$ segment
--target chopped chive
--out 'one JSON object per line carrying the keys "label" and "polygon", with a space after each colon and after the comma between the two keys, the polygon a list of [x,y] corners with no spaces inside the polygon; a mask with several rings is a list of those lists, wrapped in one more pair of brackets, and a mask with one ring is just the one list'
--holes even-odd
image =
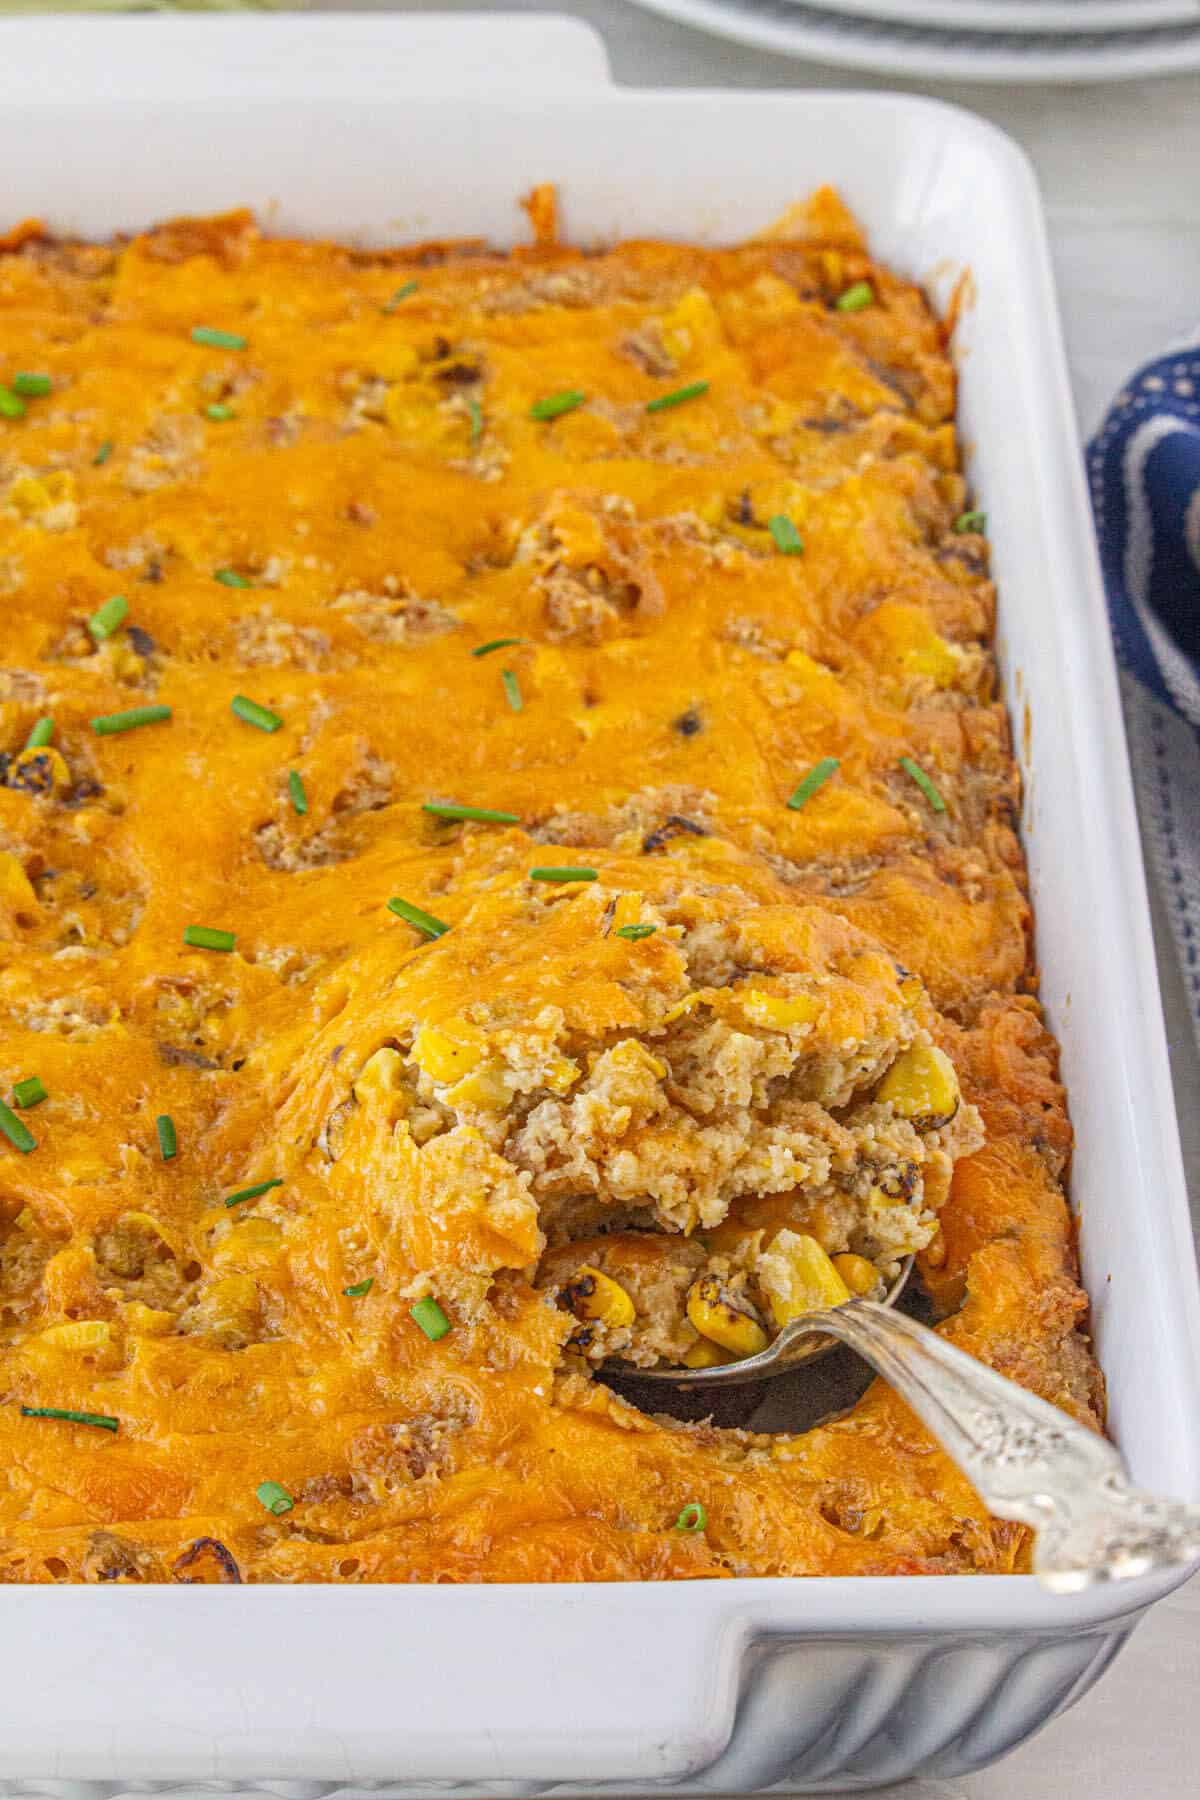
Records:
{"label": "chopped chive", "polygon": [[283,725],[283,719],[271,710],[240,694],[234,696],[231,702],[231,710],[241,720],[267,733],[273,733]]}
{"label": "chopped chive", "polygon": [[387,902],[388,910],[429,937],[434,938],[440,937],[450,930],[449,925],[401,898],[393,897]]}
{"label": "chopped chive", "polygon": [[26,742],[25,749],[38,749],[46,747],[51,743],[54,732],[54,719],[50,716],[42,716],[33,726]]}
{"label": "chopped chive", "polygon": [[532,419],[542,421],[552,420],[581,406],[586,401],[586,394],[578,390],[564,390],[537,400],[531,405],[529,415]]}
{"label": "chopped chive", "polygon": [[205,415],[214,422],[225,422],[231,420],[236,416],[233,408],[224,403],[214,402],[206,405],[204,409]]}
{"label": "chopped chive", "polygon": [[166,705],[153,705],[93,718],[90,725],[98,735],[114,735],[143,726],[168,720],[172,717],[172,708]]}
{"label": "chopped chive", "polygon": [[0,384],[0,416],[14,420],[19,420],[25,416],[26,409],[23,401],[7,386]]}
{"label": "chopped chive", "polygon": [[357,1283],[346,1287],[342,1291],[344,1296],[355,1298],[362,1297],[369,1293],[374,1283],[374,1277],[369,1277]]}
{"label": "chopped chive", "polygon": [[44,397],[52,392],[52,380],[48,374],[22,371],[15,374],[11,384],[12,391],[16,394],[25,397]]}
{"label": "chopped chive", "polygon": [[162,1161],[170,1161],[176,1157],[178,1145],[176,1128],[171,1116],[163,1114],[156,1117],[156,1133]]}
{"label": "chopped chive", "polygon": [[256,1497],[263,1507],[275,1516],[281,1516],[291,1511],[295,1503],[293,1498],[281,1484],[272,1480],[265,1480],[256,1488]]}
{"label": "chopped chive", "polygon": [[470,398],[467,403],[470,422],[470,443],[477,443],[482,434],[483,430],[483,415],[481,406],[476,399]]}
{"label": "chopped chive", "polygon": [[503,669],[501,678],[508,704],[514,712],[520,712],[524,706],[517,675],[512,669]]}
{"label": "chopped chive", "polygon": [[282,1178],[271,1178],[237,1191],[225,1199],[224,1206],[228,1209],[259,1197],[283,1184]]}
{"label": "chopped chive", "polygon": [[431,1297],[425,1297],[414,1304],[410,1309],[410,1316],[430,1341],[435,1342],[448,1334],[451,1329],[451,1323],[438,1302]]}
{"label": "chopped chive", "polygon": [[247,349],[247,339],[240,334],[205,326],[194,326],[190,332],[191,340],[196,344],[207,347],[237,351],[241,351]]}
{"label": "chopped chive", "polygon": [[646,413],[654,413],[681,405],[708,392],[710,384],[707,380],[699,380],[662,395],[657,396],[646,403]]}
{"label": "chopped chive", "polygon": [[434,816],[450,820],[515,824],[519,823],[519,816],[508,812],[448,802],[425,802],[422,809]]}
{"label": "chopped chive", "polygon": [[115,1433],[119,1430],[119,1420],[114,1416],[75,1410],[21,1405],[19,1410],[22,1417],[43,1418],[72,1422],[105,1430]]}
{"label": "chopped chive", "polygon": [[566,866],[568,867],[539,867],[529,870],[529,879],[538,881],[558,883],[582,881],[589,882],[598,880],[598,872],[592,868]]}
{"label": "chopped chive", "polygon": [[707,1524],[707,1513],[705,1507],[699,1502],[688,1503],[681,1511],[675,1523],[674,1530],[695,1534],[705,1531]]}
{"label": "chopped chive", "polygon": [[793,792],[787,802],[788,807],[793,810],[800,810],[813,795],[824,785],[840,766],[839,759],[831,757],[826,757],[821,759],[812,767]]}
{"label": "chopped chive", "polygon": [[100,606],[87,622],[89,632],[99,644],[115,633],[123,623],[128,613],[128,601],[123,595],[114,595]]}
{"label": "chopped chive", "polygon": [[37,1141],[27,1127],[4,1101],[0,1101],[0,1130],[16,1150],[26,1155],[36,1148]]}
{"label": "chopped chive", "polygon": [[514,637],[491,640],[473,649],[471,655],[477,658],[487,655],[499,649],[518,645],[525,642],[524,638]]}
{"label": "chopped chive", "polygon": [[232,568],[224,568],[213,571],[213,579],[225,586],[238,589],[250,589],[253,584],[244,576]]}
{"label": "chopped chive", "polygon": [[418,283],[414,278],[398,287],[384,304],[381,309],[384,314],[390,314],[395,311],[402,301],[416,291],[418,287]]}
{"label": "chopped chive", "polygon": [[231,931],[199,925],[187,925],[183,933],[183,941],[185,945],[217,951],[228,952],[233,950],[236,942],[236,934]]}
{"label": "chopped chive", "polygon": [[979,533],[986,531],[987,523],[987,515],[984,510],[966,510],[958,516],[953,523],[953,531],[958,534]]}
{"label": "chopped chive", "polygon": [[109,439],[101,443],[92,460],[94,466],[98,467],[106,463],[112,453],[114,446],[113,440]]}
{"label": "chopped chive", "polygon": [[930,777],[912,758],[906,756],[899,759],[899,765],[921,790],[933,811],[938,814],[945,813],[947,809],[943,798]]}
{"label": "chopped chive", "polygon": [[39,1104],[47,1098],[47,1090],[39,1077],[31,1076],[14,1084],[13,1097],[15,1104],[23,1108],[30,1108]]}
{"label": "chopped chive", "polygon": [[613,935],[622,939],[633,942],[639,941],[655,933],[658,927],[648,924],[631,924],[616,929]]}
{"label": "chopped chive", "polygon": [[875,299],[874,290],[869,282],[863,280],[853,284],[840,295],[835,302],[836,309],[843,312],[854,312],[862,310],[872,305]]}
{"label": "chopped chive", "polygon": [[804,549],[803,540],[791,519],[786,514],[775,514],[768,521],[768,528],[779,552],[785,555],[801,555]]}
{"label": "chopped chive", "polygon": [[297,770],[290,770],[288,776],[288,787],[295,814],[302,816],[308,812],[307,796],[302,777]]}

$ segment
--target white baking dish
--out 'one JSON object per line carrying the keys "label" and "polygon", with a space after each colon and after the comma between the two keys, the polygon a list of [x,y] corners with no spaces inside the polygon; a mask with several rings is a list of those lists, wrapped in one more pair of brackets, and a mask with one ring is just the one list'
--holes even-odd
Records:
{"label": "white baking dish", "polygon": [[[1049,1016],[1061,1039],[1079,1144],[1073,1180],[1098,1345],[1110,1381],[1113,1429],[1139,1482],[1181,1496],[1200,1495],[1200,1312],[1120,714],[1037,195],[1026,162],[1007,140],[969,115],[918,99],[878,95],[618,92],[607,85],[596,41],[578,25],[457,18],[7,22],[0,27],[8,94],[0,118],[6,218],[39,212],[57,229],[103,235],[168,214],[251,203],[278,229],[393,240],[432,232],[510,238],[523,226],[514,199],[538,179],[557,179],[576,240],[643,232],[730,241],[756,231],[817,182],[834,181],[869,228],[875,249],[945,298],[959,271],[970,268],[974,295],[960,333],[963,432],[980,498],[989,511],[1002,599],[1002,653],[1028,789],[1025,821]],[[950,1777],[998,1755],[1085,1691],[1158,1591],[1143,1585],[1051,1599],[1024,1576],[535,1588],[9,1588],[0,1617],[4,1712],[0,1772],[9,1782],[240,1779],[334,1784],[372,1779],[401,1794],[581,1792],[612,1783],[612,1792],[854,1788],[921,1773]]]}

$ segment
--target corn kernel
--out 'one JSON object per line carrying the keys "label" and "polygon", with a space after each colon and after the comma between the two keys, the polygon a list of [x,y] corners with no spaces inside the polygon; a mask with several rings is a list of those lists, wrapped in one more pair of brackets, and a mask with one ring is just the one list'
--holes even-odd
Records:
{"label": "corn kernel", "polygon": [[798,1234],[786,1229],[777,1233],[759,1263],[756,1273],[759,1284],[765,1291],[775,1323],[780,1327],[804,1313],[844,1304],[850,1297],[850,1289],[819,1242],[809,1234]]}
{"label": "corn kernel", "polygon": [[636,1311],[633,1300],[621,1285],[596,1267],[584,1264],[579,1268],[563,1291],[572,1312],[578,1318],[602,1323],[611,1327],[627,1327],[634,1322]]}
{"label": "corn kernel", "polygon": [[880,1281],[880,1274],[874,1264],[862,1256],[849,1252],[836,1255],[831,1259],[834,1268],[852,1294],[865,1295],[871,1292]]}
{"label": "corn kernel", "polygon": [[127,642],[116,639],[110,639],[103,649],[112,675],[116,680],[137,681],[145,672],[145,661]]}
{"label": "corn kernel", "polygon": [[560,1095],[566,1092],[580,1076],[580,1066],[570,1058],[557,1055],[547,1066],[543,1073],[543,1083],[552,1092]]}
{"label": "corn kernel", "polygon": [[951,1122],[958,1109],[960,1098],[959,1084],[953,1065],[943,1051],[931,1044],[916,1044],[901,1053],[893,1063],[877,1090],[877,1099],[891,1104],[898,1115],[910,1120],[919,1132],[937,1129]]}
{"label": "corn kernel", "polygon": [[686,292],[675,306],[661,318],[660,327],[662,342],[668,354],[678,363],[686,363],[692,354],[718,347],[722,341],[722,327],[712,302],[704,290],[695,288]]}
{"label": "corn kernel", "polygon": [[401,382],[412,376],[419,367],[419,358],[415,348],[398,340],[381,347],[374,352],[374,368],[379,377],[389,383]]}
{"label": "corn kernel", "polygon": [[626,927],[640,922],[643,902],[643,896],[638,891],[622,892],[617,898],[614,905],[610,929],[613,934]]}
{"label": "corn kernel", "polygon": [[679,1001],[670,1007],[663,1016],[663,1023],[668,1024],[685,1015],[700,1003],[704,997],[700,991],[695,991],[685,996]]}
{"label": "corn kernel", "polygon": [[51,495],[45,484],[35,477],[23,476],[13,480],[8,490],[7,501],[24,517],[28,518],[48,509],[53,504]]}
{"label": "corn kernel", "polygon": [[472,1071],[447,1090],[444,1097],[447,1104],[454,1107],[465,1106],[476,1107],[491,1111],[502,1111],[509,1105],[511,1093],[501,1071],[493,1066],[487,1065]]}
{"label": "corn kernel", "polygon": [[18,857],[10,852],[0,852],[0,905],[7,905],[16,913],[34,919],[40,917],[41,909],[34,890]]}
{"label": "corn kernel", "polygon": [[718,1278],[712,1274],[700,1277],[692,1286],[687,1296],[687,1316],[694,1327],[701,1335],[729,1351],[738,1359],[756,1354],[767,1346],[768,1340],[765,1330],[748,1312],[734,1305],[726,1295]]}
{"label": "corn kernel", "polygon": [[700,1369],[724,1365],[731,1360],[729,1353],[708,1338],[702,1337],[685,1352],[682,1360],[684,1366],[690,1369]]}
{"label": "corn kernel", "polygon": [[97,1320],[70,1321],[47,1328],[38,1334],[38,1342],[63,1350],[84,1352],[101,1350],[108,1347],[112,1340],[112,1327],[107,1321]]}
{"label": "corn kernel", "polygon": [[412,1055],[418,1066],[436,1082],[442,1084],[458,1081],[476,1067],[482,1059],[483,1051],[478,1045],[452,1036],[438,1026],[426,1025],[419,1028],[414,1041]]}
{"label": "corn kernel", "polygon": [[780,996],[752,989],[743,998],[743,1011],[751,1022],[767,1028],[781,1031],[798,1026],[811,1024],[820,1011],[819,1002],[810,995]]}
{"label": "corn kernel", "polygon": [[139,1301],[127,1303],[124,1309],[124,1319],[128,1331],[137,1336],[146,1337],[158,1337],[168,1334],[174,1323],[173,1315],[167,1311],[150,1307]]}
{"label": "corn kernel", "polygon": [[396,1048],[382,1047],[369,1057],[352,1085],[354,1098],[363,1105],[373,1098],[380,1098],[393,1094],[402,1087],[403,1075],[403,1060]]}

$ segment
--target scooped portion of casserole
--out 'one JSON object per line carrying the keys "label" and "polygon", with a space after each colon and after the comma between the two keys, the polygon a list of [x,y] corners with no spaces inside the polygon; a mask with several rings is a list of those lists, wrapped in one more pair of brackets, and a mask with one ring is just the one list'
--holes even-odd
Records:
{"label": "scooped portion of casserole", "polygon": [[1025,1566],[1027,1534],[994,1519],[882,1382],[842,1416],[807,1432],[765,1434],[646,1414],[607,1385],[611,1364],[701,1366],[753,1354],[801,1310],[885,1293],[909,1255],[939,1327],[966,1349],[1096,1426],[1103,1408],[1061,1181],[1071,1143],[1053,1044],[1039,1019],[1009,726],[996,688],[986,536],[960,472],[946,336],[918,289],[873,262],[836,197],[820,193],[775,236],[729,250],[644,242],[586,254],[559,243],[551,193],[529,198],[535,243],[505,256],[464,243],[382,252],[264,237],[247,214],[175,222],[112,246],[61,242],[29,222],[0,242],[0,1245],[0,1577],[38,1581],[556,1580],[1001,1570]]}

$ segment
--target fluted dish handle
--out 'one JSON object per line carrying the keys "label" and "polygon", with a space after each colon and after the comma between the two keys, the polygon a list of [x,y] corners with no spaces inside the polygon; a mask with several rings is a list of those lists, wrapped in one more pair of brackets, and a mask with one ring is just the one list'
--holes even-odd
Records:
{"label": "fluted dish handle", "polygon": [[921,1418],[994,1514],[1035,1528],[1034,1572],[1046,1587],[1061,1593],[1162,1571],[1200,1559],[1200,1506],[1153,1496],[1132,1486],[1114,1446],[1067,1415],[954,1347],[943,1336],[880,1304],[859,1300],[792,1321],[776,1345],[785,1363],[788,1345],[815,1334],[834,1336],[863,1356]]}

